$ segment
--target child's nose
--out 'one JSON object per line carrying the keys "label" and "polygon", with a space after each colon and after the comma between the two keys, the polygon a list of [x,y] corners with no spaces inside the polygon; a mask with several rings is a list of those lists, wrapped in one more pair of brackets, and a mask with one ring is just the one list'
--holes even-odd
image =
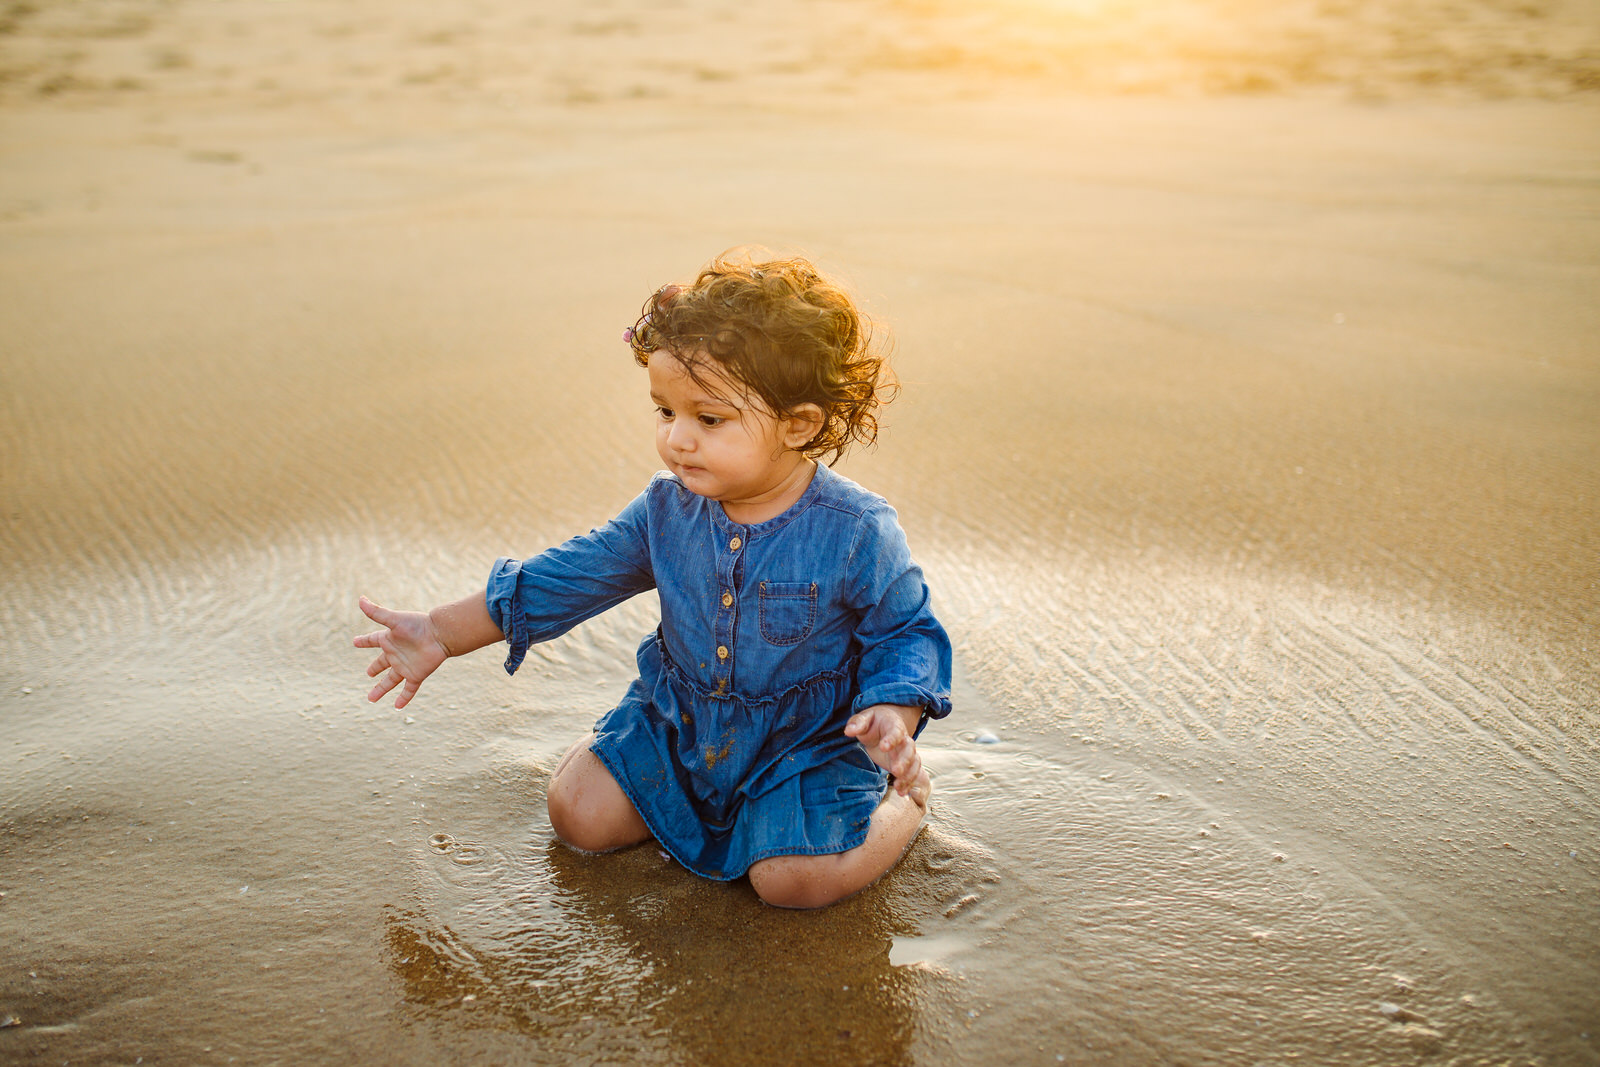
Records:
{"label": "child's nose", "polygon": [[670,427],[668,437],[669,444],[678,451],[693,451],[695,438],[692,426],[685,420],[680,419],[673,421]]}

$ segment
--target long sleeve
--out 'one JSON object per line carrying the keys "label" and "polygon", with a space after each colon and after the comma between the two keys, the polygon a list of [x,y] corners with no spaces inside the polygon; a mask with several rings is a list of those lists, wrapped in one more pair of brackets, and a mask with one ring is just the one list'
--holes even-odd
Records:
{"label": "long sleeve", "polygon": [[855,608],[863,612],[854,632],[861,649],[853,713],[871,705],[885,703],[922,707],[927,717],[940,718],[950,713],[952,650],[948,636],[931,611],[929,593],[920,569],[912,560],[893,508],[883,505],[863,513],[847,563],[849,596]]}
{"label": "long sleeve", "polygon": [[486,587],[486,607],[508,640],[507,673],[514,673],[522,662],[530,645],[556,638],[586,620],[656,585],[649,552],[647,490],[607,524],[522,561],[507,556],[496,561]]}

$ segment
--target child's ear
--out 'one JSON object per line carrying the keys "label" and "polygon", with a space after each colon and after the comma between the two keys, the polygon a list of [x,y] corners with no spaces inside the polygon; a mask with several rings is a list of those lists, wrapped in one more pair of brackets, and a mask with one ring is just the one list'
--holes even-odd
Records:
{"label": "child's ear", "polygon": [[817,404],[801,404],[791,412],[784,421],[784,445],[790,449],[797,449],[809,442],[823,429],[824,417],[821,409]]}

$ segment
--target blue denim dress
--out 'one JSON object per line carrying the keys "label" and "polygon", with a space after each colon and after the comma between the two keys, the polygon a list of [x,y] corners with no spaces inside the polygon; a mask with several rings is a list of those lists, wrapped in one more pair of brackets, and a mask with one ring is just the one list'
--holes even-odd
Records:
{"label": "blue denim dress", "polygon": [[579,623],[653,586],[660,592],[661,624],[637,649],[638,676],[618,706],[598,720],[593,750],[624,790],[661,846],[696,874],[722,881],[740,877],[752,863],[771,856],[839,853],[861,844],[888,777],[843,730],[851,714],[878,702],[920,706],[925,720],[950,713],[951,645],[930,607],[922,572],[912,560],[894,511],[883,499],[819,464],[810,486],[791,508],[767,522],[745,525],[730,521],[720,503],[695,494],[664,472],[611,522],[527,560],[499,559],[487,583],[486,606],[508,641],[507,672],[515,672],[531,643],[553,639]]}

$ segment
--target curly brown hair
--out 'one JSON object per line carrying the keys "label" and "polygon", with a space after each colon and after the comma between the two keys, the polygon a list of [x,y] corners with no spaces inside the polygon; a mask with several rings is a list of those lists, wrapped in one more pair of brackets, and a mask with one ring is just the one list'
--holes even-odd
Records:
{"label": "curly brown hair", "polygon": [[639,366],[648,366],[650,353],[664,349],[681,362],[694,382],[708,388],[707,372],[728,379],[745,389],[778,419],[792,416],[802,405],[814,404],[824,413],[822,429],[798,450],[810,458],[830,457],[830,465],[855,444],[872,445],[878,432],[877,409],[894,398],[897,388],[887,367],[884,343],[874,337],[872,325],[842,288],[801,257],[755,260],[737,250],[724,253],[704,268],[690,286],[665,285],[648,299],[636,324],[624,334]]}

